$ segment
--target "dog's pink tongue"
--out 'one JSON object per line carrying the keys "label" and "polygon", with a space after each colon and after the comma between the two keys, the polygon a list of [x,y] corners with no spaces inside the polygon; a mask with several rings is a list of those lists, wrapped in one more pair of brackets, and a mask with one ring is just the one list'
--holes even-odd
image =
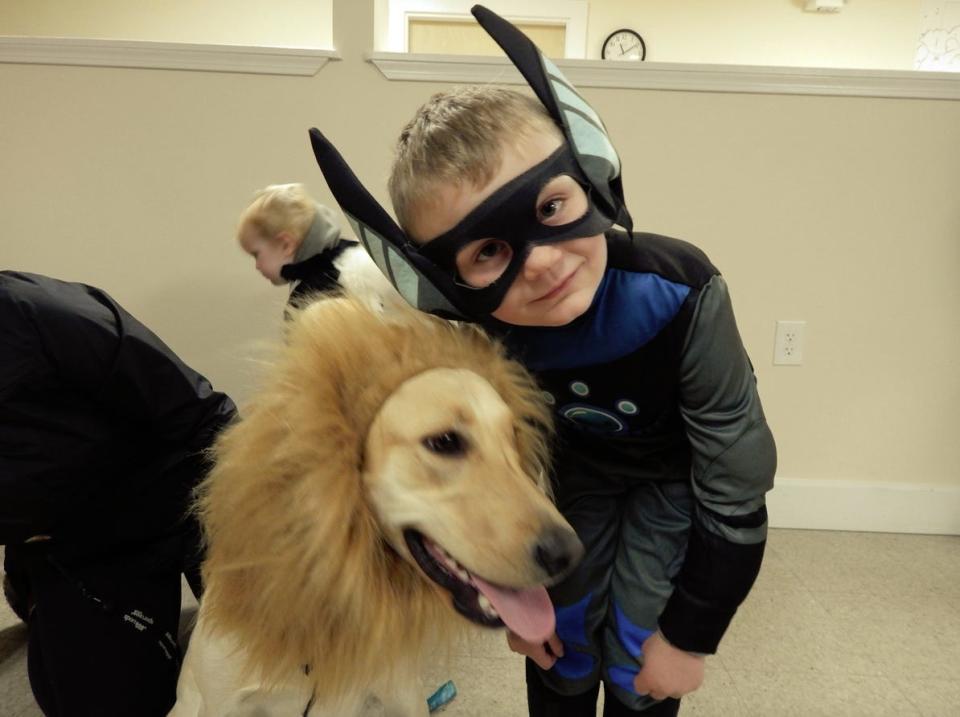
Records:
{"label": "dog's pink tongue", "polygon": [[474,586],[487,597],[508,628],[525,640],[538,643],[547,641],[555,632],[555,616],[552,604],[545,588],[541,587],[517,591],[500,588],[490,584],[475,576],[471,576]]}

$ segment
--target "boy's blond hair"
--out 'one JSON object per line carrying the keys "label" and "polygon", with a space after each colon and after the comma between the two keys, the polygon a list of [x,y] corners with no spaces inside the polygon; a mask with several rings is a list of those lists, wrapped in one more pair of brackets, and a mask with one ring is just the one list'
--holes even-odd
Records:
{"label": "boy's blond hair", "polygon": [[247,230],[252,230],[266,239],[272,239],[282,232],[289,232],[297,243],[301,242],[307,233],[316,215],[317,210],[315,201],[310,197],[302,183],[270,185],[256,192],[253,200],[241,215],[237,231],[237,239],[242,242]]}
{"label": "boy's blond hair", "polygon": [[430,206],[430,192],[441,185],[468,183],[480,188],[488,183],[499,168],[502,158],[502,149],[505,142],[516,142],[549,131],[562,138],[561,132],[540,102],[533,98],[512,90],[484,86],[460,88],[436,94],[420,108],[400,134],[388,183],[392,203],[400,225],[408,230],[415,211]]}

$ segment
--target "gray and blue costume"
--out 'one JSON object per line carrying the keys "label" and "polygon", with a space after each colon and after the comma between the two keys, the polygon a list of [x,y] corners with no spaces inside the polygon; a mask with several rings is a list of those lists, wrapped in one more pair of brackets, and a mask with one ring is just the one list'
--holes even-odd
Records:
{"label": "gray and blue costume", "polygon": [[537,376],[558,417],[555,488],[558,505],[584,544],[587,555],[573,575],[551,591],[565,655],[542,676],[548,687],[562,694],[578,694],[603,680],[623,703],[640,710],[651,701],[635,694],[632,683],[643,661],[641,645],[658,627],[670,643],[689,652],[712,653],[759,571],[767,529],[764,493],[772,487],[776,452],[757,394],[753,372],[737,331],[726,283],[702,252],[686,242],[650,234],[608,232],[609,264],[590,310],[564,327],[496,327],[507,345]]}

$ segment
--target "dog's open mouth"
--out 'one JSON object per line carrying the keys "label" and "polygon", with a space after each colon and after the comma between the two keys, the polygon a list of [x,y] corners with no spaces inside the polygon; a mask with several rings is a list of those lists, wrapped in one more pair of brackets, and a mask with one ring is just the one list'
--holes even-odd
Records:
{"label": "dog's open mouth", "polygon": [[452,594],[455,609],[471,621],[489,627],[500,627],[505,626],[524,639],[531,642],[542,642],[547,640],[555,631],[555,617],[553,607],[545,588],[541,586],[520,590],[494,585],[472,574],[429,537],[413,529],[406,529],[403,534],[411,555],[429,578]]}

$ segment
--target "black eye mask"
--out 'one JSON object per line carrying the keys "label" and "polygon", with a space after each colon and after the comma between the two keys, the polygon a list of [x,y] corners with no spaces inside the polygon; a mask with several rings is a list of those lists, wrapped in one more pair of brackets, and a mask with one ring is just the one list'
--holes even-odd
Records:
{"label": "black eye mask", "polygon": [[[591,198],[588,182],[565,143],[546,159],[508,182],[487,198],[455,226],[417,249],[419,254],[456,277],[456,258],[461,249],[471,242],[482,239],[496,239],[506,242],[513,249],[510,262],[502,274],[487,287],[471,287],[458,280],[462,303],[478,316],[489,314],[498,308],[534,246],[601,234],[612,226],[614,221],[601,212]],[[546,185],[560,175],[570,176],[587,194],[587,206],[584,214],[571,222],[550,226],[543,223],[538,216],[537,200]]]}
{"label": "black eye mask", "polygon": [[[499,306],[533,247],[541,244],[597,235],[615,223],[630,231],[633,223],[623,200],[620,160],[596,111],[579,95],[560,70],[516,27],[478,4],[470,10],[482,27],[497,42],[520,72],[564,136],[564,148],[502,187],[448,232],[425,245],[417,247],[362,184],[330,141],[317,128],[310,131],[312,150],[334,196],[356,232],[356,236],[383,273],[412,306],[443,317],[483,322]],[[492,284],[481,289],[465,286],[456,273],[455,256],[470,241],[489,238],[507,242],[513,253],[505,272]],[[559,175],[568,175],[586,190],[588,208],[581,218],[560,226],[546,226],[537,219],[536,199],[546,182]]]}

